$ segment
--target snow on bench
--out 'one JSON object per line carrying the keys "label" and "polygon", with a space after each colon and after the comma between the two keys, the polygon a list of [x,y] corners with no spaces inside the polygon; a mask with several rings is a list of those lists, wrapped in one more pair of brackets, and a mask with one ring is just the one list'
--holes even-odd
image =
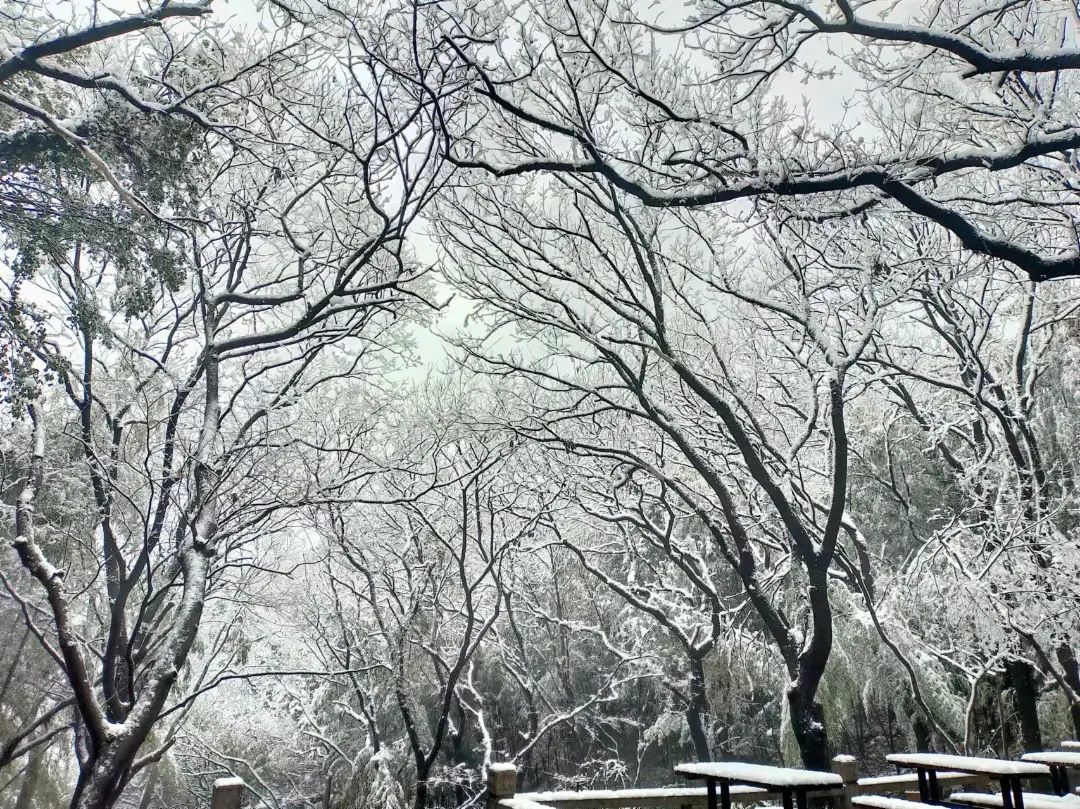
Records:
{"label": "snow on bench", "polygon": [[[654,809],[674,809],[686,805],[705,806],[708,789],[704,787],[674,788],[647,788],[611,790],[556,791],[520,793],[517,797],[555,809],[612,809],[631,806],[650,807]],[[732,801],[757,802],[769,794],[767,790],[755,787],[738,785],[730,787]],[[515,809],[535,809],[535,807],[518,807]]]}
{"label": "snow on bench", "polygon": [[[857,780],[856,786],[867,791],[882,790],[891,792],[893,787],[898,791],[910,789],[918,786],[918,776],[914,773],[904,773],[896,775],[865,777]],[[940,785],[946,786],[951,784],[979,782],[983,781],[983,777],[969,773],[946,771],[940,771],[935,774]]]}
{"label": "snow on bench", "polygon": [[1057,766],[1080,769],[1080,750],[1074,751],[1047,751],[1028,753],[1021,756],[1022,761],[1041,763],[1051,766]]}
{"label": "snow on bench", "polygon": [[860,807],[863,809],[929,809],[932,805],[910,800],[871,795],[854,797],[850,800],[853,807]]}
{"label": "snow on bench", "polygon": [[[551,791],[547,792],[521,793],[524,797],[540,803],[561,802],[572,800],[593,800],[610,801],[637,798],[645,799],[695,797],[707,796],[707,787],[679,788],[646,788],[614,790]],[[761,788],[745,786],[732,786],[731,794],[744,794],[767,795],[767,791]]]}
{"label": "snow on bench", "polygon": [[[1023,795],[1023,804],[1025,809],[1080,809],[1080,797],[1072,796],[1065,796],[1061,797],[1039,793],[1025,793]],[[989,809],[1002,809],[1004,802],[1002,794],[984,793],[971,793],[961,792],[952,794],[949,800],[954,802],[965,803],[978,807],[985,807]]]}
{"label": "snow on bench", "polygon": [[686,777],[722,780],[764,788],[787,789],[842,787],[844,783],[841,776],[833,773],[736,762],[701,762],[703,763],[680,764],[675,767],[675,772]]}
{"label": "snow on bench", "polygon": [[886,760],[897,765],[919,769],[946,770],[998,776],[1033,776],[1049,774],[1049,769],[1044,765],[1032,762],[1017,762],[1000,759],[923,753],[913,754],[888,754]]}
{"label": "snow on bench", "polygon": [[540,803],[519,797],[501,799],[498,801],[499,805],[505,809],[551,809]]}

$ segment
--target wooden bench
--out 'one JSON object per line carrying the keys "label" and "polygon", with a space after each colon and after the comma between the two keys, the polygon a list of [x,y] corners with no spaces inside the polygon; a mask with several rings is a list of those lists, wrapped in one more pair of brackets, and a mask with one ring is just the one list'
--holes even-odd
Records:
{"label": "wooden bench", "polygon": [[516,797],[512,798],[506,798],[498,800],[498,806],[502,809],[551,809],[545,805],[534,801]]}
{"label": "wooden bench", "polygon": [[[1080,809],[1080,797],[1068,795],[1064,796],[1059,796],[1037,793],[1023,792],[1023,804],[1026,809]],[[1004,809],[1006,798],[1003,794],[987,793],[974,793],[961,792],[950,795],[950,801],[967,804],[976,807],[988,809]]]}
{"label": "wooden bench", "polygon": [[904,799],[872,795],[852,797],[851,802],[852,806],[861,809],[938,809],[930,804]]}
{"label": "wooden bench", "polygon": [[[849,784],[848,788],[856,795],[867,795],[872,796],[884,793],[902,794],[918,789],[917,775],[911,773],[904,773],[895,775],[860,777],[855,784]],[[991,781],[988,777],[976,774],[945,771],[936,771],[936,782],[940,788],[963,786],[976,789],[988,788]]]}
{"label": "wooden bench", "polygon": [[[519,794],[515,796],[554,809],[621,809],[629,806],[653,809],[681,809],[688,806],[706,807],[708,791],[706,787],[687,788],[645,788],[610,790],[548,791]],[[759,803],[770,794],[759,788],[736,785],[728,788],[732,803]]]}

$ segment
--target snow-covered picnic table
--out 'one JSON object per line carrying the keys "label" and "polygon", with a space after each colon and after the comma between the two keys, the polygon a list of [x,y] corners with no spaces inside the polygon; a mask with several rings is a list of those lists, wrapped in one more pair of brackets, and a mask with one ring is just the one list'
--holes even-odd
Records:
{"label": "snow-covered picnic table", "polygon": [[936,804],[942,803],[937,777],[937,773],[943,771],[963,772],[988,776],[1000,781],[1003,809],[1024,809],[1021,779],[1028,777],[1045,776],[1051,773],[1046,765],[1034,762],[1020,762],[989,758],[921,753],[911,754],[891,754],[885,757],[889,762],[901,767],[917,769],[920,799],[923,803]]}
{"label": "snow-covered picnic table", "polygon": [[1063,750],[1072,751],[1076,751],[1080,750],[1080,741],[1072,740],[1063,740],[1060,744]]}
{"label": "snow-covered picnic table", "polygon": [[730,792],[733,785],[749,786],[781,793],[784,809],[793,809],[793,805],[801,809],[807,809],[807,793],[843,787],[843,778],[834,773],[734,762],[705,762],[681,764],[675,767],[675,772],[687,778],[705,780],[708,790],[707,800],[709,809],[717,809],[717,785],[719,789],[721,809],[731,809]]}
{"label": "snow-covered picnic table", "polygon": [[1070,794],[1070,788],[1067,770],[1070,768],[1075,769],[1080,769],[1080,751],[1046,751],[1023,754],[1022,761],[1044,764],[1050,768],[1052,785],[1055,792],[1058,796],[1065,796]]}

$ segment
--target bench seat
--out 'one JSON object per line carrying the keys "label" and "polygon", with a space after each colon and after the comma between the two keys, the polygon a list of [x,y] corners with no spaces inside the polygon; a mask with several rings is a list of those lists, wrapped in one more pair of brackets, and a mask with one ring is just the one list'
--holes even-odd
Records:
{"label": "bench seat", "polygon": [[938,807],[917,801],[873,795],[851,797],[851,805],[863,809],[941,809]]}
{"label": "bench seat", "polygon": [[[1023,797],[1024,809],[1080,809],[1080,797],[1071,795],[1067,796],[1058,796],[1041,793],[1032,793],[1024,792]],[[960,792],[950,796],[949,801],[969,804],[973,806],[989,809],[1002,809],[1004,802],[1002,795],[997,793],[982,793]]]}

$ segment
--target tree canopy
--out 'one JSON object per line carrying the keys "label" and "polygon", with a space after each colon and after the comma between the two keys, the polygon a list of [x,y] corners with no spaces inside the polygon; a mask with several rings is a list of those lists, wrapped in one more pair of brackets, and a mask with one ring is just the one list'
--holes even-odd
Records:
{"label": "tree canopy", "polygon": [[795,1],[461,0],[65,3],[0,1],[0,493],[5,518],[0,583],[0,808],[21,809],[206,806],[214,778],[237,775],[271,809],[475,806],[493,763],[513,763],[531,788],[666,784],[678,761],[733,758],[827,769],[833,753],[852,752],[874,773],[899,749],[1011,756],[1080,733],[1078,481],[1077,93],[1080,59],[1075,3],[1053,0]]}

